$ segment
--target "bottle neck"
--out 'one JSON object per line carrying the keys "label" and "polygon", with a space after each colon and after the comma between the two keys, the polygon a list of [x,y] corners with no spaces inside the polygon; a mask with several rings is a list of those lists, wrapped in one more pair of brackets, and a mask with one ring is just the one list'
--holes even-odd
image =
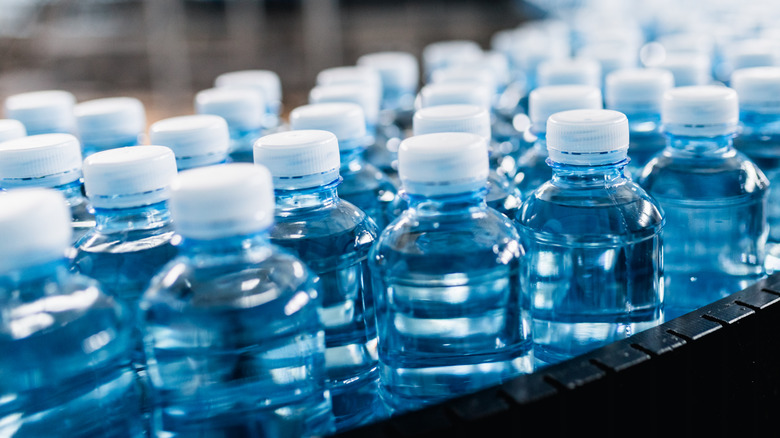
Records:
{"label": "bottle neck", "polygon": [[96,228],[102,232],[111,232],[150,229],[162,227],[169,224],[171,221],[170,213],[167,206],[167,202],[163,201],[154,204],[137,207],[111,209],[99,208],[95,208],[95,212]]}
{"label": "bottle neck", "polygon": [[684,136],[672,134],[667,134],[667,145],[676,152],[688,155],[719,155],[728,153],[733,150],[733,133],[727,133],[729,134],[705,137],[693,136]]}
{"label": "bottle neck", "polygon": [[[48,260],[44,262],[40,262],[21,268],[0,273],[0,308],[4,307],[3,304],[10,300],[15,300],[23,302],[29,302],[39,298],[56,292],[57,288],[50,287],[50,284],[56,282],[57,277],[67,271],[67,260],[64,256]],[[2,312],[0,312],[0,319],[2,319]]]}
{"label": "bottle neck", "polygon": [[577,165],[555,162],[548,158],[548,163],[552,169],[552,184],[563,187],[600,187],[613,186],[624,181],[625,177],[624,170],[629,161],[627,158],[618,162],[600,165]]}
{"label": "bottle neck", "polygon": [[217,258],[236,257],[241,258],[249,254],[258,254],[263,258],[267,257],[271,250],[271,246],[269,240],[269,233],[270,229],[264,229],[250,233],[237,235],[233,235],[212,239],[199,239],[178,235],[174,242],[179,253],[184,256],[200,258],[204,257],[219,257]]}
{"label": "bottle neck", "polygon": [[64,184],[56,187],[55,188],[61,192],[65,198],[68,205],[72,207],[79,205],[85,202],[86,200],[83,194],[82,188],[82,184],[81,180],[76,180],[69,183]]}
{"label": "bottle neck", "polygon": [[429,216],[447,214],[457,214],[468,213],[476,209],[483,210],[487,208],[486,199],[487,188],[468,192],[446,195],[430,196],[426,196],[411,194],[406,194],[409,208],[413,210],[420,216]]}
{"label": "bottle neck", "polygon": [[331,205],[338,200],[337,186],[341,183],[341,177],[328,184],[311,188],[307,188],[294,190],[275,190],[276,209],[282,211],[289,211]]}
{"label": "bottle neck", "polygon": [[[342,148],[340,151],[340,173],[344,174],[345,173],[354,172],[360,169],[363,165],[364,161],[363,154],[366,148],[359,140],[354,139],[352,140],[339,141]],[[346,148],[344,148],[346,143],[349,143]]]}

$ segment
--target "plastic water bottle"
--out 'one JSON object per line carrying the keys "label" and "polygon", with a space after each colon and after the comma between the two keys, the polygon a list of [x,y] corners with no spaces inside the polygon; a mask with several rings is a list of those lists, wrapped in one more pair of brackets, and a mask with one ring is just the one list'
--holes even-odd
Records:
{"label": "plastic water bottle", "polygon": [[630,142],[628,154],[630,160],[625,171],[635,180],[647,162],[656,154],[663,150],[666,144],[666,139],[661,126],[661,104],[664,92],[674,86],[674,78],[671,72],[662,69],[641,68],[619,69],[607,75],[604,94],[606,108],[624,113],[629,120]]}
{"label": "plastic water bottle", "polygon": [[700,86],[712,84],[714,80],[712,73],[712,59],[703,53],[677,53],[673,52],[667,54],[662,62],[657,64],[646,64],[647,67],[654,67],[664,69],[673,73],[675,87],[694,86]]}
{"label": "plastic water bottle", "polygon": [[380,393],[393,414],[415,409],[500,383],[532,370],[533,354],[527,298],[520,286],[520,273],[524,259],[517,229],[510,219],[488,206],[485,201],[485,188],[489,172],[487,141],[474,133],[428,133],[407,138],[399,148],[399,174],[410,207],[383,231],[371,251],[369,260],[374,288],[379,339]]}
{"label": "plastic water bottle", "polygon": [[269,243],[269,231],[273,224],[274,202],[271,176],[263,166],[247,163],[231,163],[181,171],[172,186],[170,208],[177,235],[179,255],[161,270],[143,296],[140,306],[149,373],[155,396],[154,435],[174,436],[308,437],[328,434],[334,430],[329,391],[325,387],[325,337],[320,318],[322,296],[316,276],[297,257]]}
{"label": "plastic water bottle", "polygon": [[43,187],[56,189],[62,193],[71,212],[72,244],[95,225],[95,217],[83,193],[81,144],[73,134],[55,133],[53,134],[40,134],[21,137],[0,143],[0,190],[12,190],[25,187]]}
{"label": "plastic water bottle", "polygon": [[229,154],[230,160],[234,162],[253,162],[253,155],[252,146],[256,140],[266,134],[265,122],[266,112],[266,107],[262,93],[254,88],[240,88],[216,87],[199,91],[196,95],[194,101],[195,110],[197,114],[209,114],[222,117],[228,125],[230,141]]}
{"label": "plastic water bottle", "polygon": [[378,234],[375,223],[361,210],[350,203],[340,199],[338,193],[340,160],[338,141],[332,132],[318,130],[295,130],[263,136],[255,145],[255,162],[268,168],[273,177],[276,201],[275,224],[270,233],[270,241],[289,250],[303,261],[319,278],[322,295],[321,317],[325,330],[327,386],[330,391],[337,430],[341,431],[381,418],[383,414],[378,392],[377,343],[372,289],[367,262],[368,253]]}
{"label": "plastic water bottle", "polygon": [[360,106],[363,111],[366,134],[368,143],[368,147],[373,147],[376,141],[381,103],[381,84],[368,82],[363,83],[333,83],[315,86],[310,90],[309,97],[309,103],[312,104],[342,102],[354,103]]}
{"label": "plastic water bottle", "polygon": [[395,217],[400,202],[396,187],[390,178],[365,160],[362,154],[366,147],[372,141],[370,136],[366,135],[366,127],[363,109],[358,104],[346,102],[333,102],[303,105],[293,109],[290,114],[289,121],[292,130],[323,130],[331,132],[337,137],[340,150],[340,175],[342,179],[338,192],[340,197],[361,209],[375,221],[380,231]]}
{"label": "plastic water bottle", "polygon": [[739,133],[734,139],[735,148],[750,158],[764,173],[770,182],[770,187],[766,213],[769,227],[769,233],[766,246],[765,266],[769,274],[780,269],[780,67],[757,67],[735,70],[731,76],[730,86],[737,92],[740,110],[740,124]]}
{"label": "plastic water bottle", "polygon": [[557,85],[584,85],[602,89],[602,72],[600,63],[594,59],[586,58],[565,58],[544,61],[538,65],[536,77],[537,83],[537,87],[543,87]]}
{"label": "plastic water bottle", "polygon": [[174,152],[178,170],[182,170],[223,163],[230,161],[230,135],[228,125],[225,119],[219,116],[208,114],[197,114],[180,116],[163,119],[153,123],[149,129],[149,140],[151,144],[169,147]]}
{"label": "plastic water bottle", "polygon": [[780,54],[777,53],[776,40],[765,38],[743,38],[727,43],[723,49],[723,61],[716,68],[716,78],[731,86],[731,76],[736,70],[759,67],[771,67],[780,65]]}
{"label": "plastic water bottle", "polygon": [[265,133],[270,133],[279,130],[284,129],[284,123],[281,117],[283,106],[282,97],[283,97],[281,80],[279,76],[276,72],[270,70],[256,69],[250,69],[248,70],[240,70],[223,73],[217,76],[214,81],[214,87],[237,88],[245,89],[246,87],[253,88],[262,93],[264,103],[266,110],[264,120],[264,125]]}
{"label": "plastic water bottle", "polygon": [[662,105],[662,122],[668,138],[666,148],[648,163],[637,182],[658,201],[665,213],[667,222],[664,234],[665,319],[671,319],[741,290],[764,276],[764,254],[768,231],[766,209],[769,182],[761,170],[743,154],[732,146],[738,123],[738,99],[735,90],[722,86],[690,86],[673,88],[665,93]]}
{"label": "plastic water bottle", "polygon": [[[439,105],[416,110],[413,121],[413,134],[418,135],[441,132],[467,132],[484,137],[487,141],[491,141],[491,117],[488,109],[474,105]],[[491,167],[488,175],[486,201],[489,206],[504,214],[513,221],[519,218],[519,211],[522,200],[522,195],[509,178]]]}
{"label": "plastic water bottle", "polygon": [[74,112],[77,124],[78,132],[82,145],[82,150],[84,158],[96,152],[114,148],[139,145],[144,143],[144,136],[146,129],[146,112],[143,104],[138,98],[121,96],[117,97],[100,98],[82,102],[75,105]]}
{"label": "plastic water bottle", "polygon": [[23,123],[18,120],[14,119],[0,119],[0,142],[4,141],[18,138],[23,137],[27,135],[26,129]]}
{"label": "plastic water bottle", "polygon": [[481,59],[483,52],[479,44],[475,41],[464,39],[453,39],[451,40],[443,40],[430,43],[423,47],[422,58],[424,82],[430,82],[433,72],[437,70],[451,65],[457,62],[459,63],[468,60],[472,60]]}
{"label": "plastic water bottle", "polygon": [[600,109],[561,111],[550,116],[547,123],[547,142],[552,178],[533,192],[523,203],[520,227],[527,258],[522,276],[524,289],[531,295],[535,356],[538,368],[565,360],[611,342],[625,338],[661,322],[664,292],[662,246],[663,212],[653,198],[623,173],[629,147],[629,123],[625,115],[616,111]]}
{"label": "plastic water bottle", "polygon": [[140,411],[140,404],[133,371],[130,365],[132,323],[128,312],[111,297],[103,293],[95,280],[68,271],[67,255],[72,240],[70,221],[64,198],[58,191],[44,188],[19,188],[0,196],[0,306],[3,312],[0,334],[0,375],[4,376],[0,394],[0,435],[10,437],[56,436],[79,437],[145,437]]}
{"label": "plastic water bottle", "polygon": [[7,97],[4,101],[5,117],[21,121],[25,126],[28,135],[33,135],[51,133],[60,133],[77,134],[77,127],[74,112],[76,101],[74,94],[64,90],[42,90],[15,94]]}
{"label": "plastic water bottle", "polygon": [[552,170],[547,163],[548,151],[546,140],[547,120],[553,113],[577,109],[603,109],[603,97],[599,88],[586,85],[552,85],[537,88],[531,91],[528,101],[531,126],[525,133],[525,139],[531,146],[517,157],[514,183],[526,198],[536,189],[552,177]]}

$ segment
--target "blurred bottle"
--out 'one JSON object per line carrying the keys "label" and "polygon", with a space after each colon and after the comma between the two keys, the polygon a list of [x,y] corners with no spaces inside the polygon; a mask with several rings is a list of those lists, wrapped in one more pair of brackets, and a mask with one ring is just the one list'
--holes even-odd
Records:
{"label": "blurred bottle", "polygon": [[364,112],[358,104],[346,102],[333,102],[311,104],[300,106],[291,111],[289,121],[292,130],[323,130],[331,132],[337,137],[340,150],[340,173],[342,180],[338,190],[340,198],[352,203],[366,213],[377,224],[378,230],[382,230],[397,214],[399,199],[396,186],[389,177],[364,159],[363,152],[371,140],[371,136],[367,135]]}
{"label": "blurred bottle", "polygon": [[602,72],[600,63],[593,59],[587,58],[564,58],[542,61],[537,68],[537,88],[542,87],[558,85],[581,85],[590,86],[602,90]]}
{"label": "blurred bottle", "polygon": [[255,162],[269,169],[273,177],[276,201],[275,224],[270,233],[270,241],[291,251],[319,276],[322,295],[321,319],[325,329],[327,384],[330,391],[337,430],[342,431],[384,417],[378,391],[378,378],[374,302],[367,262],[368,252],[377,237],[376,225],[362,210],[339,198],[337,188],[341,181],[339,174],[340,163],[338,141],[332,132],[317,130],[295,130],[263,136],[255,145]]}
{"label": "blurred bottle", "polygon": [[428,44],[422,49],[423,82],[429,83],[435,71],[453,65],[453,64],[481,58],[483,53],[482,49],[479,44],[475,41],[464,39],[454,39],[437,41]]}
{"label": "blurred bottle", "polygon": [[63,196],[55,190],[40,188],[15,189],[0,196],[0,305],[3,310],[0,333],[0,375],[4,376],[0,391],[0,435],[10,437],[64,436],[71,437],[145,437],[140,411],[140,404],[130,358],[133,347],[131,334],[132,326],[130,315],[114,298],[104,294],[95,280],[69,271],[67,254],[72,240],[69,216]]}
{"label": "blurred bottle", "polygon": [[535,357],[540,367],[554,364],[617,340],[623,339],[660,323],[662,316],[663,286],[662,229],[664,221],[662,210],[649,195],[623,174],[629,147],[629,124],[625,115],[617,111],[584,109],[554,113],[547,121],[547,142],[552,178],[532,193],[523,203],[520,228],[528,262],[523,271],[523,288],[531,294]]}
{"label": "blurred bottle", "polygon": [[155,396],[154,435],[176,436],[307,437],[332,433],[333,422],[329,392],[326,388],[324,331],[319,318],[322,296],[316,276],[297,258],[267,241],[273,222],[274,203],[271,176],[263,166],[247,163],[232,163],[182,171],[172,185],[170,208],[178,239],[178,256],[162,269],[142,298],[140,305],[149,373]]}
{"label": "blurred bottle", "polygon": [[399,150],[399,170],[403,189],[409,198],[409,208],[381,233],[368,258],[374,285],[379,342],[380,391],[392,414],[408,411],[501,383],[532,370],[532,345],[527,299],[520,287],[520,273],[523,257],[517,228],[506,216],[487,206],[485,196],[489,168],[486,139],[476,134],[448,132],[419,135],[404,140]]}
{"label": "blurred bottle", "polygon": [[197,114],[208,114],[222,117],[226,122],[228,127],[230,140],[229,155],[231,162],[253,162],[253,145],[256,140],[266,134],[266,129],[264,125],[266,114],[266,108],[262,93],[255,88],[240,88],[216,87],[199,91],[195,97],[194,106]]}
{"label": "blurred bottle", "polygon": [[664,148],[666,144],[666,139],[661,126],[661,104],[664,92],[674,86],[674,78],[670,71],[660,69],[638,68],[616,70],[606,77],[605,96],[606,108],[624,113],[628,117],[630,136],[630,144],[628,152],[629,162],[626,167],[625,171],[632,179],[636,180],[647,162]]}
{"label": "blurred bottle", "polygon": [[63,194],[71,212],[72,236],[74,243],[95,225],[95,217],[83,193],[81,144],[73,134],[53,133],[21,137],[0,143],[0,190],[11,190],[23,187],[44,187],[57,189]]}
{"label": "blurred bottle", "polygon": [[[415,112],[413,131],[414,135],[418,135],[441,132],[466,132],[482,136],[489,142],[491,138],[491,121],[489,109],[477,106],[461,104],[463,105],[439,105],[420,109]],[[504,214],[514,221],[519,218],[519,212],[522,196],[520,192],[504,174],[500,174],[495,168],[491,167],[489,171],[487,183],[486,201],[489,206]]]}
{"label": "blurred bottle", "polygon": [[743,289],[764,276],[764,254],[768,231],[766,217],[768,181],[761,170],[743,154],[732,146],[738,123],[738,105],[736,91],[723,86],[690,86],[673,88],[665,93],[662,106],[662,122],[668,138],[666,148],[648,163],[637,182],[660,203],[667,220],[664,235],[665,319],[672,319]]}
{"label": "blurred bottle", "polygon": [[750,158],[764,173],[770,182],[769,196],[766,211],[769,229],[765,265],[768,275],[780,269],[780,67],[754,67],[735,70],[731,76],[731,87],[737,92],[740,110],[740,123],[739,134],[734,137],[734,147]]}
{"label": "blurred bottle", "polygon": [[517,157],[514,174],[514,182],[524,197],[528,197],[536,189],[552,177],[552,168],[547,164],[548,154],[546,139],[547,119],[554,113],[568,110],[581,109],[603,109],[603,103],[602,93],[599,88],[587,85],[552,85],[537,88],[531,91],[529,98],[529,116],[531,124],[529,128],[525,133],[525,139],[531,146]]}
{"label": "blurred bottle", "polygon": [[263,124],[265,134],[285,129],[284,122],[281,116],[283,108],[283,99],[282,86],[280,78],[276,72],[270,70],[254,69],[227,72],[219,75],[214,79],[214,86],[221,88],[254,88],[262,94],[262,99],[266,109]]}
{"label": "blurred bottle", "polygon": [[14,119],[0,119],[0,142],[1,142],[26,136],[27,134],[26,129],[23,123],[18,120]]}
{"label": "blurred bottle", "polygon": [[28,135],[33,135],[51,133],[58,133],[77,134],[77,126],[74,111],[76,99],[72,93],[64,90],[42,90],[15,94],[7,97],[4,102],[4,111],[7,118],[19,120],[24,124]]}
{"label": "blurred bottle", "polygon": [[96,152],[114,148],[139,145],[144,143],[144,134],[146,130],[146,115],[143,103],[138,99],[131,97],[109,97],[80,102],[74,108],[78,131],[82,146],[82,153],[85,158]]}
{"label": "blurred bottle", "polygon": [[154,122],[149,129],[149,140],[151,144],[165,146],[173,150],[176,160],[178,170],[181,170],[229,162],[230,138],[228,125],[224,118],[209,114],[197,114],[172,117]]}

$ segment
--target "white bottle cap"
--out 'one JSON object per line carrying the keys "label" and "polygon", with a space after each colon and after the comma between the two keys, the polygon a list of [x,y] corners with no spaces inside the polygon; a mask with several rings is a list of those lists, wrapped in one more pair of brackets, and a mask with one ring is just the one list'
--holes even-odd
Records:
{"label": "white bottle cap", "polygon": [[0,272],[7,272],[63,258],[70,247],[72,234],[71,213],[61,192],[53,189],[39,188],[19,188],[0,194],[0,267]]}
{"label": "white bottle cap", "polygon": [[317,85],[310,90],[309,97],[309,103],[313,104],[339,102],[347,102],[359,105],[363,110],[365,119],[364,123],[370,126],[375,126],[378,121],[381,104],[382,91],[380,87],[368,86],[365,84],[344,83],[340,84]]}
{"label": "white bottle cap", "polygon": [[292,190],[317,187],[334,182],[339,177],[340,159],[338,141],[335,135],[329,131],[319,130],[293,130],[263,136],[254,143],[254,162],[266,167],[272,173],[275,189]]}
{"label": "white bottle cap", "polygon": [[493,90],[481,83],[473,81],[460,81],[456,82],[429,83],[423,86],[420,91],[420,102],[421,108],[438,105],[463,104],[477,105],[488,108],[492,108]]}
{"label": "white bottle cap", "polygon": [[251,163],[230,163],[223,165],[201,167],[180,172],[173,182],[169,207],[176,232],[186,238],[209,240],[254,233],[267,229],[273,224],[275,204],[271,173],[263,166]]}
{"label": "white bottle cap", "polygon": [[357,59],[357,65],[370,67],[379,72],[384,89],[393,89],[408,90],[412,92],[416,91],[420,77],[419,66],[416,57],[411,53],[396,51],[387,51],[365,54],[361,56]]}
{"label": "white bottle cap", "polygon": [[416,111],[413,117],[413,135],[419,135],[440,132],[467,132],[479,135],[488,139],[491,139],[491,118],[488,109],[481,106],[460,104],[458,105],[441,105],[423,108]]}
{"label": "white bottle cap", "polygon": [[471,81],[483,84],[493,93],[497,93],[499,87],[496,75],[487,65],[459,64],[455,64],[450,66],[439,69],[433,72],[430,79],[430,83],[454,83]]}
{"label": "white bottle cap", "polygon": [[381,76],[379,72],[373,68],[367,66],[349,65],[347,66],[331,67],[318,72],[315,80],[317,85],[357,84],[359,84],[379,90],[383,87]]}
{"label": "white bottle cap", "polygon": [[270,111],[275,112],[281,110],[282,94],[282,87],[280,78],[274,71],[257,69],[252,69],[248,70],[242,70],[223,73],[216,77],[214,83],[215,87],[234,87],[243,88],[250,87],[258,89],[263,93],[266,104]]}
{"label": "white bottle cap", "polygon": [[724,57],[728,65],[727,67],[730,71],[725,73],[729,75],[735,70],[745,68],[769,66],[776,66],[780,60],[780,52],[777,46],[777,42],[768,39],[752,38],[735,41],[724,48]]}
{"label": "white bottle cap", "polygon": [[9,96],[5,99],[5,114],[7,118],[17,119],[24,124],[29,135],[58,132],[67,133],[76,133],[76,122],[74,112],[76,101],[75,97],[72,93],[62,90],[43,90],[17,94]]}
{"label": "white bottle cap", "polygon": [[671,71],[674,77],[674,82],[676,87],[708,84],[712,81],[711,66],[710,58],[706,55],[699,53],[667,53],[664,61],[657,66],[658,67]]}
{"label": "white bottle cap", "polygon": [[18,138],[23,137],[27,135],[26,129],[24,125],[21,121],[14,119],[0,119],[0,142],[4,141]]}
{"label": "white bottle cap", "polygon": [[171,148],[154,145],[140,145],[110,149],[92,154],[84,160],[84,183],[86,194],[94,207],[110,209],[140,207],[168,200],[171,181],[177,172],[175,156]]}
{"label": "white bottle cap", "polygon": [[82,176],[82,158],[80,142],[73,134],[53,133],[28,136],[10,140],[0,143],[0,185],[5,188],[20,187],[54,187],[75,181]]}
{"label": "white bottle cap", "polygon": [[262,128],[266,112],[266,106],[262,92],[254,88],[239,88],[215,87],[202,90],[196,93],[194,104],[196,113],[215,115],[224,118],[230,128],[242,130],[254,130]]}
{"label": "white bottle cap", "polygon": [[662,69],[650,68],[629,68],[615,70],[606,76],[604,96],[607,108],[630,113],[638,111],[660,113],[663,93],[674,86],[674,77],[670,71]]}
{"label": "white bottle cap", "polygon": [[487,139],[476,134],[461,132],[447,132],[412,136],[403,140],[399,146],[398,159],[399,178],[405,191],[414,195],[431,196],[456,194],[482,189],[486,184],[489,172]]}
{"label": "white bottle cap", "polygon": [[735,70],[731,76],[730,85],[738,94],[739,105],[741,110],[767,114],[780,114],[780,67],[770,66],[772,67],[755,67]]}
{"label": "white bottle cap", "polygon": [[627,117],[622,113],[614,110],[596,109],[581,109],[558,112],[550,116],[547,123],[547,146],[550,159],[556,162],[575,165],[598,165],[616,163],[626,158],[629,144],[629,130]]}
{"label": "white bottle cap", "polygon": [[664,93],[661,116],[664,129],[667,133],[684,136],[697,136],[706,137],[733,134],[737,127],[739,118],[738,99],[736,91],[729,87],[713,85],[675,87]]}
{"label": "white bottle cap", "polygon": [[565,59],[548,60],[539,64],[537,68],[537,86],[566,85],[576,84],[577,85],[586,85],[601,88],[601,66],[598,61],[586,58],[569,58]]}
{"label": "white bottle cap", "polygon": [[606,41],[587,44],[578,50],[577,57],[596,60],[600,65],[601,75],[603,79],[611,72],[621,69],[636,68],[639,61],[638,52],[638,48],[632,45],[621,42]]}
{"label": "white bottle cap", "polygon": [[149,135],[151,144],[166,146],[173,149],[179,170],[220,163],[225,161],[229,152],[230,136],[226,120],[219,116],[208,114],[195,114],[168,118],[153,123],[150,128]]}
{"label": "white bottle cap", "polygon": [[114,137],[128,138],[133,137],[139,138],[146,130],[146,115],[143,103],[137,98],[120,96],[120,97],[99,98],[76,104],[74,111],[77,122],[79,135],[84,143],[98,143]]}
{"label": "white bottle cap", "polygon": [[602,93],[598,87],[583,85],[555,85],[535,88],[529,95],[529,117],[532,123],[532,131],[536,133],[545,133],[547,126],[547,120],[549,116],[557,112],[576,109],[603,109]]}
{"label": "white bottle cap", "polygon": [[324,130],[335,134],[341,150],[347,150],[366,146],[366,127],[364,113],[361,107],[355,103],[341,102],[319,103],[305,105],[295,108],[290,112],[289,121],[291,130]]}
{"label": "white bottle cap", "polygon": [[482,50],[480,46],[477,42],[470,40],[456,40],[444,40],[431,43],[423,47],[422,56],[423,64],[426,76],[430,76],[434,70],[444,67],[450,64],[455,60],[462,61],[465,59],[478,59],[482,54]]}

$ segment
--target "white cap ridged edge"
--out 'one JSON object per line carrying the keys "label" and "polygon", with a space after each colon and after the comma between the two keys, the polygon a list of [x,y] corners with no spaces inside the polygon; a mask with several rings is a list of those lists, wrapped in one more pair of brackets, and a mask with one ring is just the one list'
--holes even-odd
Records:
{"label": "white cap ridged edge", "polygon": [[686,136],[702,136],[706,137],[733,134],[737,128],[739,120],[739,106],[737,92],[732,88],[716,85],[693,86],[675,87],[664,93],[661,118],[664,131],[671,134]]}
{"label": "white cap ridged edge", "polygon": [[480,106],[462,104],[460,105],[441,105],[422,108],[415,111],[413,118],[413,135],[419,135],[440,132],[469,132],[491,139],[491,118],[488,109]]}
{"label": "white cap ridged edge", "polygon": [[149,129],[149,140],[151,144],[167,146],[173,150],[180,169],[189,168],[219,163],[226,160],[230,146],[230,135],[227,121],[222,117],[210,114],[195,114],[191,115],[177,116],[160,120],[152,124]]}
{"label": "white cap ridged edge", "polygon": [[337,137],[332,132],[321,130],[292,130],[267,135],[260,138],[254,144],[254,163],[265,166],[272,174],[275,189],[284,190],[294,190],[321,186],[335,181],[339,178],[340,157]]}
{"label": "white cap ridged edge", "polygon": [[30,187],[34,186],[53,187],[74,181],[80,178],[82,174],[82,157],[80,140],[72,134],[58,133],[40,134],[16,138],[0,143],[0,183],[4,187]]}
{"label": "white cap ridged edge", "polygon": [[626,158],[629,145],[629,127],[627,117],[621,112],[603,109],[579,109],[559,112],[551,115],[547,122],[547,147],[550,159],[557,162],[575,165],[598,165],[616,163]]}

